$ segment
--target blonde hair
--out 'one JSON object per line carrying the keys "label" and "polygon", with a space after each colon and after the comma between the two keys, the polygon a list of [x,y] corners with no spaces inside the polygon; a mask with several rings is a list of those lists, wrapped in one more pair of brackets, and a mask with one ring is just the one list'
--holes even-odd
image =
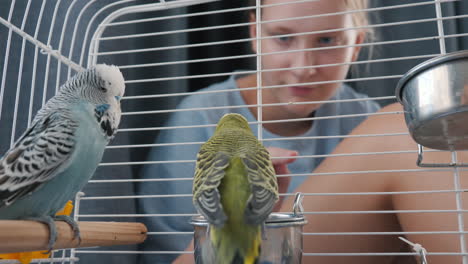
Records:
{"label": "blonde hair", "polygon": [[365,26],[369,25],[369,19],[366,11],[359,11],[362,10],[367,9],[369,6],[369,1],[367,0],[344,0],[344,2],[346,6],[349,10],[357,10],[358,12],[353,13],[353,21],[354,25],[358,27]]}
{"label": "blonde hair", "polygon": [[[352,13],[353,21],[354,25],[357,27],[363,27],[369,25],[369,20],[368,15],[366,11],[360,11],[358,10],[363,10],[369,8],[369,0],[343,0],[344,3],[348,10],[355,10],[359,12],[356,12]],[[255,6],[256,4],[256,0],[249,0],[249,5],[251,6]],[[255,16],[255,9],[251,9],[248,13],[253,13]],[[330,1],[328,0],[320,0],[323,1]],[[365,30],[368,31],[370,30]]]}
{"label": "blonde hair", "polygon": [[[366,11],[361,11],[369,8],[369,0],[343,0],[345,5],[348,10],[357,11],[357,12],[352,13],[352,18],[354,26],[359,27],[365,27],[369,25],[369,19],[368,12]],[[362,28],[364,29],[360,29],[366,33],[366,41],[374,41],[375,39],[375,33],[373,29],[371,28]]]}

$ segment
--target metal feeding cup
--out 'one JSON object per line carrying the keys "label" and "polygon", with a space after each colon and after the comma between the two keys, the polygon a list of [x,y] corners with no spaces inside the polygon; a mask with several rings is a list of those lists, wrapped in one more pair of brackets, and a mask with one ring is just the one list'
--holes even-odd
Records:
{"label": "metal feeding cup", "polygon": [[[307,223],[303,215],[303,211],[301,202],[303,197],[301,193],[297,192],[292,214],[282,213],[272,213],[266,221],[265,235],[264,233],[265,240],[262,241],[260,258],[258,264],[300,264],[303,252],[302,233],[303,226]],[[209,238],[208,223],[203,216],[193,216],[191,222],[194,227],[194,241],[195,249],[194,256],[197,264],[213,264],[211,263],[203,263],[201,259],[202,250],[207,250],[204,243],[209,243]]]}
{"label": "metal feeding cup", "polygon": [[396,89],[396,96],[398,100],[404,107],[406,123],[409,129],[411,135],[416,142],[423,146],[434,149],[455,151],[468,149],[468,50],[451,53],[428,60],[416,66],[403,76],[399,82]]}

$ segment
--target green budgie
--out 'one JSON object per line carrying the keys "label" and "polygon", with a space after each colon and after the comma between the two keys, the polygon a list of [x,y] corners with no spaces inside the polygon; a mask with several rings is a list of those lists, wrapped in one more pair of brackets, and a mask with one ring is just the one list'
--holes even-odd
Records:
{"label": "green budgie", "polygon": [[50,228],[49,249],[53,248],[57,235],[53,219],[67,221],[74,228],[75,236],[79,238],[78,225],[70,217],[64,216],[55,217],[56,213],[83,188],[93,174],[102,158],[104,150],[109,141],[117,130],[121,117],[120,100],[124,93],[125,87],[124,79],[119,69],[115,66],[101,64],[78,73],[63,85],[55,96],[50,99],[36,115],[30,126],[7,153],[0,160],[0,219],[30,219],[46,223]]}
{"label": "green budgie", "polygon": [[210,225],[210,238],[202,247],[202,264],[251,264],[258,263],[263,226],[278,199],[278,186],[273,166],[268,152],[251,131],[247,121],[241,114],[226,114],[220,120],[212,137],[202,145],[197,157],[193,188],[193,201],[196,208],[207,220]]}

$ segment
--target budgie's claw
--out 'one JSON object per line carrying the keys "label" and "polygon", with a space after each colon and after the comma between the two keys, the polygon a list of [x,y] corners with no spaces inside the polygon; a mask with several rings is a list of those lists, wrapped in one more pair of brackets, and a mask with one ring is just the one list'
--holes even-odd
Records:
{"label": "budgie's claw", "polygon": [[27,219],[30,220],[35,221],[43,223],[47,225],[49,229],[49,240],[47,248],[48,248],[48,253],[50,253],[53,249],[54,246],[57,239],[57,232],[54,220],[49,216],[44,216],[40,217],[32,217]]}
{"label": "budgie's claw", "polygon": [[74,219],[67,215],[58,215],[54,217],[54,219],[59,221],[63,221],[70,225],[71,226],[74,233],[74,235],[73,239],[78,239],[78,245],[82,244],[81,243],[81,239],[79,227],[77,223]]}

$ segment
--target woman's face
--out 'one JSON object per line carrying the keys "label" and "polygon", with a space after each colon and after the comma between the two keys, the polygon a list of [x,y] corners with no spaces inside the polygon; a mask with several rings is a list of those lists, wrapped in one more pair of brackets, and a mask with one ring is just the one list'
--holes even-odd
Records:
{"label": "woman's face", "polygon": [[[278,54],[264,55],[260,58],[263,70],[285,68],[284,70],[267,72],[262,73],[262,86],[285,85],[287,87],[267,89],[263,90],[263,99],[265,103],[284,102],[292,103],[296,102],[319,101],[328,100],[342,83],[308,84],[303,83],[344,80],[350,65],[314,68],[295,68],[299,67],[339,63],[355,61],[359,51],[359,47],[353,47],[308,51],[304,49],[349,45],[362,43],[365,34],[361,31],[352,30],[294,36],[281,37],[280,35],[328,30],[353,27],[352,14],[339,15],[318,17],[305,19],[280,21],[269,23],[263,23],[261,27],[261,37],[274,37],[262,40],[261,53],[280,53]],[[262,8],[262,21],[266,21],[346,11],[343,0],[323,0],[304,3],[294,3]],[[305,117],[318,108],[320,104],[297,105],[289,104],[283,107],[292,117]],[[296,0],[264,0],[263,5],[291,2]],[[256,37],[256,26],[251,24],[250,31],[252,37]],[[258,53],[257,43],[254,39],[252,43],[254,51]],[[297,52],[286,52],[293,50],[301,50]],[[253,23],[256,17],[251,17]]]}

